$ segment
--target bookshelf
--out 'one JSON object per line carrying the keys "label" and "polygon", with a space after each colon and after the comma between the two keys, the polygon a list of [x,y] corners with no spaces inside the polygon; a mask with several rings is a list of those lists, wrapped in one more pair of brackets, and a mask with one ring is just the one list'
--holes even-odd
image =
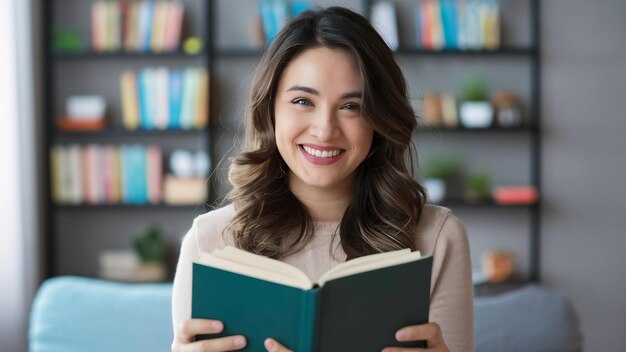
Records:
{"label": "bookshelf", "polygon": [[[257,13],[257,2],[246,0],[185,0],[184,5],[191,7],[188,32],[201,37],[205,44],[203,50],[192,55],[179,51],[168,53],[141,53],[117,51],[102,53],[86,50],[76,53],[55,53],[50,50],[51,35],[49,30],[44,31],[46,47],[44,63],[47,149],[56,143],[87,143],[91,141],[119,143],[135,139],[138,143],[159,144],[170,150],[176,147],[208,151],[215,169],[208,186],[209,204],[216,204],[228,191],[229,186],[226,180],[226,161],[233,152],[233,144],[243,136],[243,114],[252,72],[262,52],[252,40],[248,25]],[[496,181],[529,184],[540,192],[541,158],[539,1],[525,0],[513,3],[501,1],[503,30],[502,45],[497,50],[426,50],[415,45],[414,8],[416,0],[391,0],[397,8],[400,42],[396,56],[407,78],[419,112],[419,99],[426,90],[454,90],[464,72],[475,69],[486,73],[496,88],[507,88],[520,91],[523,99],[525,122],[522,126],[507,128],[499,127],[477,128],[435,126],[421,126],[414,137],[420,162],[430,153],[440,152],[432,146],[446,145],[450,151],[466,150],[469,162],[484,163],[499,175]],[[95,76],[103,79],[103,85],[113,87],[103,93],[113,96],[118,93],[117,75],[106,80],[109,71],[160,65],[177,68],[194,65],[206,68],[210,77],[210,117],[208,126],[200,130],[145,130],[129,131],[118,127],[96,132],[58,132],[52,124],[63,97],[73,85],[79,90],[85,85],[81,82],[66,82],[60,76],[69,72],[83,72],[93,70]],[[140,206],[123,204],[79,206],[54,204],[48,196],[48,275],[73,274],[92,275],[95,259],[91,257],[101,248],[118,246],[143,224],[163,222],[170,246],[170,270],[175,262],[180,237],[190,225],[193,217],[205,211],[204,205],[172,206],[161,204]],[[541,196],[538,202],[525,205],[501,205],[489,200],[477,203],[468,202],[456,194],[441,204],[452,208],[465,222],[481,224],[479,232],[499,232],[503,226],[492,231],[487,224],[513,221],[517,227],[524,228],[512,236],[527,235],[527,248],[521,261],[528,280],[539,281],[539,253]],[[85,34],[90,31],[84,15],[93,1],[67,0],[54,0],[44,3],[44,28],[48,29],[57,21],[74,24]],[[349,7],[367,16],[374,1],[369,0],[313,1],[322,6],[340,5]],[[62,257],[77,252],[77,259],[66,260]],[[104,227],[90,234],[91,228],[100,224]],[[124,232],[110,238],[107,233]],[[510,88],[506,82],[520,82]],[[74,270],[83,264],[87,270]],[[512,241],[519,244],[521,240],[517,237]]]}
{"label": "bookshelf", "polygon": [[[203,0],[182,0],[185,9],[177,48],[159,52],[154,48],[124,48],[125,35],[120,34],[120,47],[104,51],[92,48],[94,40],[92,30],[92,7],[98,1],[54,0],[43,3],[43,27],[44,46],[43,51],[44,92],[45,144],[47,152],[57,146],[113,146],[120,149],[124,146],[154,146],[161,151],[161,166],[156,167],[161,178],[171,171],[168,162],[172,152],[179,149],[195,153],[202,151],[211,158],[210,125],[176,126],[170,121],[166,128],[151,128],[141,125],[136,129],[127,129],[121,96],[120,80],[123,72],[130,70],[139,75],[145,68],[166,68],[170,78],[173,72],[193,68],[210,72],[209,36],[207,23],[210,18],[209,8]],[[169,203],[161,193],[158,200],[134,202],[121,196],[116,201],[104,200],[89,203],[85,198],[78,202],[59,202],[54,196],[53,186],[50,181],[54,162],[49,154],[45,156],[47,203],[46,220],[47,276],[68,275],[97,276],[99,254],[104,250],[131,249],[134,236],[154,226],[158,227],[168,247],[167,264],[170,279],[177,254],[179,240],[195,216],[206,211],[206,205],[211,193],[210,182],[205,182],[206,199],[189,204]],[[94,130],[62,130],[57,127],[56,121],[65,111],[65,100],[72,95],[94,95],[103,96],[107,104],[105,128]],[[59,50],[55,43],[55,29],[68,27],[83,40],[80,50]],[[183,51],[183,41],[190,37],[200,38],[204,47],[194,52]],[[209,93],[203,94],[196,89],[195,102],[202,100],[210,104]],[[147,27],[153,37],[157,27],[153,22]],[[131,3],[143,5],[144,1],[125,1],[126,6]],[[155,173],[146,171],[146,180]],[[122,20],[131,10],[125,10]],[[124,6],[122,2],[106,1],[114,3]],[[208,119],[209,113],[201,114]],[[163,179],[155,181],[161,185]],[[132,175],[135,171],[127,171]]]}

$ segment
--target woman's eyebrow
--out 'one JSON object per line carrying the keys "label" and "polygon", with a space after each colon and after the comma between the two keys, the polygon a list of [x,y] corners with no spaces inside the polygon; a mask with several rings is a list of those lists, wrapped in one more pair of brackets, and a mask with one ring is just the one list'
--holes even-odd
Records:
{"label": "woman's eyebrow", "polygon": [[[318,96],[320,95],[318,91],[316,89],[309,87],[296,85],[286,90],[286,92],[295,91],[301,91]],[[361,98],[363,94],[359,91],[353,91],[355,92],[350,92],[342,94],[340,98],[342,99],[353,98]]]}

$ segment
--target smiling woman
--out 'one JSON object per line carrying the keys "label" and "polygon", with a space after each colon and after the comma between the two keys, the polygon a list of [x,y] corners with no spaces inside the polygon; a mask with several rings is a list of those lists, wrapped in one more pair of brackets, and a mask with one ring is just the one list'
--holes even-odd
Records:
{"label": "smiling woman", "polygon": [[[354,190],[358,167],[368,155],[373,140],[373,129],[362,115],[360,107],[362,84],[356,63],[350,54],[345,50],[320,47],[305,51],[293,59],[282,74],[277,90],[275,109],[275,122],[276,144],[279,152],[289,169],[289,184],[292,193],[305,204],[316,201],[349,200]],[[332,202],[336,206],[320,208],[306,207],[312,218],[317,221],[340,221],[347,202]]]}
{"label": "smiling woman", "polygon": [[[247,112],[245,143],[230,165],[229,178],[234,190],[228,195],[232,204],[198,217],[183,242],[173,290],[174,351],[192,350],[223,351],[240,349],[247,345],[246,336],[229,334],[197,342],[194,336],[221,333],[225,328],[223,322],[209,319],[191,319],[192,264],[201,254],[233,245],[250,252],[284,261],[302,270],[314,282],[325,272],[342,262],[372,254],[408,248],[433,257],[429,319],[430,323],[388,328],[396,332],[395,341],[414,345],[425,339],[431,351],[467,351],[472,349],[472,302],[471,269],[467,236],[463,224],[446,209],[425,205],[425,190],[409,173],[411,138],[417,122],[407,94],[407,85],[400,69],[385,42],[365,18],[345,8],[332,7],[301,14],[288,23],[274,39],[262,57],[253,80]],[[270,351],[289,351],[268,335],[264,347]],[[398,346],[378,346],[389,351],[400,350]],[[248,346],[255,350],[263,347],[256,341]]]}

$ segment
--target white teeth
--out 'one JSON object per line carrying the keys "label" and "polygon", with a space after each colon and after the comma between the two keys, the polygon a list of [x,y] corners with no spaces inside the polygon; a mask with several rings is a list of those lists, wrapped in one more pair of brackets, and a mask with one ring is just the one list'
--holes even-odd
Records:
{"label": "white teeth", "polygon": [[333,157],[337,156],[340,152],[340,151],[341,150],[337,149],[330,151],[321,151],[307,146],[303,146],[303,149],[309,154],[318,157],[326,158]]}

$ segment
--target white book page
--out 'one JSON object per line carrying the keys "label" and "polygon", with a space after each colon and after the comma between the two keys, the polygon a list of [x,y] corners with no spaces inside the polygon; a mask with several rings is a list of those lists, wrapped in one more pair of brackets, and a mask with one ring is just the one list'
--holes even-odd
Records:
{"label": "white book page", "polygon": [[404,249],[402,250],[377,254],[358,258],[338,265],[321,276],[318,281],[319,286],[323,286],[327,282],[331,280],[352,275],[377,269],[415,261],[420,259],[421,255],[419,251],[411,252],[410,249]]}
{"label": "white book page", "polygon": [[310,281],[307,275],[299,269],[291,265],[274,259],[268,258],[248,252],[232,246],[227,246],[220,251],[216,249],[212,254],[231,261],[269,271],[276,272],[293,277],[303,282],[306,281]]}
{"label": "white book page", "polygon": [[[256,264],[252,266],[227,259],[207,253],[203,253],[198,263],[219,269],[247,276],[287,286],[304,289],[305,290],[311,289],[313,285],[309,279],[305,275],[305,279],[293,277],[291,275],[265,269],[258,268],[258,264],[259,260],[257,258]],[[262,259],[271,260],[273,259],[263,258]]]}

